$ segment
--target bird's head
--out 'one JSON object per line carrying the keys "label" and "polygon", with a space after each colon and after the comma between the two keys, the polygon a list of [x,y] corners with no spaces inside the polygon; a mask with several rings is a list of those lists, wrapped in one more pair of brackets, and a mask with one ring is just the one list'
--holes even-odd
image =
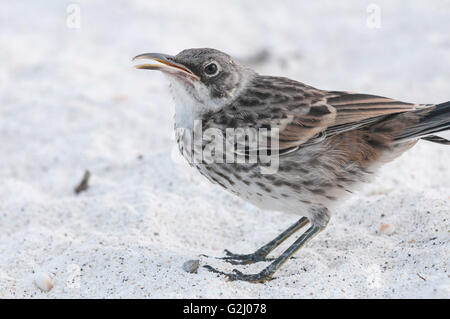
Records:
{"label": "bird's head", "polygon": [[137,56],[132,60],[143,59],[148,59],[158,62],[150,64],[139,64],[134,67],[138,69],[159,70],[169,77],[171,84],[171,90],[174,98],[177,104],[183,104],[183,108],[191,108],[190,112],[214,111],[230,103],[240,92],[244,88],[246,84],[253,77],[253,72],[232,59],[229,55],[217,50],[208,48],[200,48],[196,49],[186,49],[174,56],[158,53],[145,53]]}

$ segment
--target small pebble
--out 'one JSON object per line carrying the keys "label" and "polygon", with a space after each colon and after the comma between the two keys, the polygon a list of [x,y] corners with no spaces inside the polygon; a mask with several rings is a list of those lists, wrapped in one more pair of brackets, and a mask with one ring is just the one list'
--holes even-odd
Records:
{"label": "small pebble", "polygon": [[197,273],[197,272],[199,265],[199,260],[188,260],[183,264],[183,268],[186,272],[191,273]]}
{"label": "small pebble", "polygon": [[41,272],[37,273],[36,273],[34,277],[34,281],[35,285],[43,291],[47,292],[51,290],[54,286],[52,279],[48,274]]}
{"label": "small pebble", "polygon": [[389,224],[381,223],[379,231],[380,234],[388,235],[392,235],[395,231],[395,227],[394,226]]}

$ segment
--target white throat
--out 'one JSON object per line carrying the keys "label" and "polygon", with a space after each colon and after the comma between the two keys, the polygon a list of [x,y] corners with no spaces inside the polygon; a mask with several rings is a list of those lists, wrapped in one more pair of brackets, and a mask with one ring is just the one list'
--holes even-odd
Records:
{"label": "white throat", "polygon": [[192,130],[195,120],[201,119],[202,114],[208,111],[214,111],[219,109],[226,104],[226,101],[210,98],[208,90],[205,85],[199,82],[195,82],[193,88],[181,80],[172,78],[168,76],[170,80],[170,91],[175,103],[175,128],[184,128]]}
{"label": "white throat", "polygon": [[213,112],[218,110],[230,103],[235,99],[245,87],[250,78],[242,79],[233,93],[231,98],[211,98],[209,90],[203,83],[195,81],[193,87],[178,79],[172,77],[168,75],[170,82],[170,91],[175,103],[175,127],[192,130],[194,125],[195,120],[200,120],[205,112]]}

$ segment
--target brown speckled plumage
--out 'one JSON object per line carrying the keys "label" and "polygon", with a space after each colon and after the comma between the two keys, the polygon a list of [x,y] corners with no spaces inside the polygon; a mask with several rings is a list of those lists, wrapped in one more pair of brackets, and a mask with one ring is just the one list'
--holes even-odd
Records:
{"label": "brown speckled plumage", "polygon": [[[423,137],[429,141],[445,144],[450,142],[430,134],[450,129],[450,102],[437,105],[421,105],[402,102],[387,98],[364,94],[321,90],[287,78],[260,75],[232,60],[230,56],[213,49],[188,49],[173,57],[156,54],[145,54],[138,57],[155,59],[167,66],[163,68],[152,65],[139,66],[138,68],[157,69],[174,76],[169,76],[176,105],[176,114],[177,141],[181,152],[203,175],[216,184],[263,209],[276,210],[303,216],[300,220],[272,241],[252,254],[240,255],[227,252],[226,261],[239,264],[266,260],[266,256],[282,242],[309,222],[311,226],[298,240],[259,274],[246,275],[238,271],[227,275],[231,280],[266,281],[291,256],[316,234],[326,227],[330,217],[329,209],[345,196],[352,194],[359,183],[368,181],[379,166],[397,157]],[[278,145],[268,145],[268,151],[279,154],[279,168],[274,174],[266,175],[260,169],[263,163],[192,162],[192,154],[205,148],[208,141],[203,141],[197,150],[191,143],[195,120],[201,120],[201,130],[215,129],[225,137],[227,129],[265,129],[269,132],[275,129],[279,131]],[[250,151],[263,151],[259,145],[257,150],[245,149],[246,157]],[[225,274],[207,265],[208,270]]]}

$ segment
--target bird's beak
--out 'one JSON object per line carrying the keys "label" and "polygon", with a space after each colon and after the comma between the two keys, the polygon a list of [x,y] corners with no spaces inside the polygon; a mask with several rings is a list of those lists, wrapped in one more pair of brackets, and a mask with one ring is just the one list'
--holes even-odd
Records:
{"label": "bird's beak", "polygon": [[180,63],[176,63],[173,56],[159,53],[146,53],[135,56],[132,60],[133,61],[140,59],[149,59],[158,62],[158,64],[140,64],[134,66],[137,69],[158,70],[170,74],[177,76],[181,76],[185,78],[190,78],[195,80],[199,80],[199,77],[186,67]]}

